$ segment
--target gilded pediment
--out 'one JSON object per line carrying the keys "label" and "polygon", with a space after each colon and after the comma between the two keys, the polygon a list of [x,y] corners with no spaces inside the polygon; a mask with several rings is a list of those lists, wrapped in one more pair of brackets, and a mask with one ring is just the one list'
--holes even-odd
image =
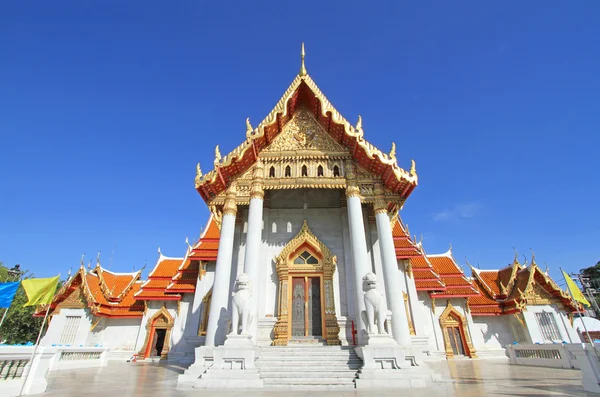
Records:
{"label": "gilded pediment", "polygon": [[348,154],[348,149],[337,142],[326,132],[307,109],[301,108],[296,112],[291,120],[284,126],[282,132],[261,152],[268,155],[275,153],[287,153],[294,152],[298,154]]}
{"label": "gilded pediment", "polygon": [[525,297],[529,305],[530,304],[550,304],[556,302],[557,298],[551,294],[544,288],[540,284],[536,283],[532,283],[532,285],[526,290]]}

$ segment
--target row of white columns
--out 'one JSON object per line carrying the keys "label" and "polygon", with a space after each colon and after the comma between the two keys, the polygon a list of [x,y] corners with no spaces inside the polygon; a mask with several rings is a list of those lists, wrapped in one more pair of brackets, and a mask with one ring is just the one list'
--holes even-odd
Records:
{"label": "row of white columns", "polygon": [[[206,335],[205,346],[215,346],[217,329],[226,326],[223,322],[228,309],[230,279],[231,271],[235,221],[237,210],[235,199],[236,186],[232,184],[226,197],[223,214],[213,289]],[[376,221],[388,308],[392,313],[392,336],[399,345],[410,345],[410,337],[402,293],[401,274],[398,269],[390,221],[385,206],[376,206]],[[356,323],[360,343],[364,342],[366,327],[361,314],[365,309],[362,277],[372,271],[369,264],[361,200],[357,186],[350,186],[347,190],[347,205],[352,257],[355,279],[356,305]],[[244,271],[250,278],[253,290],[252,297],[252,312],[254,320],[251,325],[250,334],[256,337],[258,312],[258,290],[260,269],[259,262],[262,228],[263,201],[262,180],[262,165],[260,161],[254,176],[249,209]]]}

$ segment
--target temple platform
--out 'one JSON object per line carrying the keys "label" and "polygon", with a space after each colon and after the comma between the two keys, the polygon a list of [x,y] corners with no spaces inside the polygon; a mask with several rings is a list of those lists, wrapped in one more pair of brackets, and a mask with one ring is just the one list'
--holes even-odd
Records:
{"label": "temple platform", "polygon": [[[444,381],[423,389],[402,389],[402,395],[407,397],[433,395],[448,397],[454,396],[469,397],[492,396],[496,397],[513,396],[561,396],[580,397],[597,395],[584,392],[581,385],[581,372],[577,370],[515,366],[510,366],[507,360],[478,360],[446,361],[428,364],[431,368],[444,377]],[[266,396],[271,397],[280,396],[283,392],[288,397],[296,397],[308,395],[305,390],[202,390],[196,389],[176,390],[177,376],[183,372],[184,368],[162,363],[130,363],[110,361],[107,367],[54,372],[49,375],[47,392],[40,396],[54,396],[69,397],[73,396],[102,397],[110,395],[163,396],[209,396],[230,397],[242,395],[248,397]],[[336,396],[398,396],[399,390],[337,390],[312,392],[311,395]]]}

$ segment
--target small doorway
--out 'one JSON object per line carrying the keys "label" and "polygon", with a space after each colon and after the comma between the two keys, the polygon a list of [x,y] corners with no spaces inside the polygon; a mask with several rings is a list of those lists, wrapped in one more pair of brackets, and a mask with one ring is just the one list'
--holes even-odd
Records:
{"label": "small doorway", "polygon": [[292,317],[291,338],[313,337],[317,337],[321,338],[323,333],[321,307],[321,277],[310,276],[294,277],[292,279],[292,305],[291,309]]}
{"label": "small doorway", "polygon": [[150,318],[148,320],[146,327],[146,335],[143,346],[138,354],[142,357],[146,358],[153,357],[158,357],[161,359],[167,359],[170,348],[170,338],[171,332],[174,322],[173,318],[165,307],[163,307]]}
{"label": "small doorway", "polygon": [[152,345],[152,349],[150,353],[150,356],[156,357],[160,357],[162,353],[164,346],[166,334],[166,329],[156,329],[154,333],[153,343]]}
{"label": "small doorway", "polygon": [[446,353],[446,358],[452,358],[458,356],[464,356],[473,358],[477,358],[475,349],[472,344],[467,327],[467,319],[448,302],[447,307],[441,315],[439,319],[443,335]]}

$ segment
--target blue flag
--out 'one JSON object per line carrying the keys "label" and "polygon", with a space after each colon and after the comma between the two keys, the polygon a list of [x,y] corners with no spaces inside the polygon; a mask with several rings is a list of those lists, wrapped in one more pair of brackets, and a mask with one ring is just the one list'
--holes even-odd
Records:
{"label": "blue flag", "polygon": [[9,308],[11,305],[20,283],[21,282],[5,282],[0,284],[0,308]]}

